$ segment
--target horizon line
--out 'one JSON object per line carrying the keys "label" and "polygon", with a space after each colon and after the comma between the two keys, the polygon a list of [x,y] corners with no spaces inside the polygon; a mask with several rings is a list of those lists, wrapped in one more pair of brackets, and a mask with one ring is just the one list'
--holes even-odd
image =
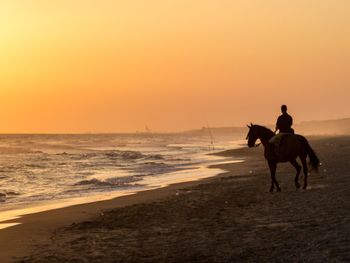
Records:
{"label": "horizon line", "polygon": [[[103,132],[105,131],[97,132],[99,131],[94,132],[90,131],[84,132],[32,132],[1,132],[0,130],[0,135],[90,135],[88,134],[95,135],[106,135],[121,134],[125,135],[130,134],[148,135],[157,134],[171,134],[184,133],[193,131],[197,131],[210,127],[204,126],[196,128],[191,128],[178,131],[154,131],[150,132],[138,131],[119,131]],[[321,122],[336,121],[340,121],[350,119],[350,117],[345,117],[343,118],[331,119],[313,120],[301,121],[293,125],[299,125],[310,122]],[[245,128],[245,125],[238,125],[236,126],[213,126],[209,129],[232,128]],[[272,126],[275,124],[268,124],[263,124],[267,126]]]}

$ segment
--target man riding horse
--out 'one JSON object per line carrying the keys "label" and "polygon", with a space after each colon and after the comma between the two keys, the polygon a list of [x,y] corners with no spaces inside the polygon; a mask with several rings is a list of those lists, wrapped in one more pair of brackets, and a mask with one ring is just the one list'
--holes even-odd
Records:
{"label": "man riding horse", "polygon": [[[296,189],[300,188],[299,177],[301,170],[303,170],[304,176],[304,182],[303,189],[307,188],[308,169],[307,160],[306,162],[308,156],[312,168],[317,171],[320,164],[319,160],[317,156],[307,140],[304,136],[294,134],[294,131],[291,127],[293,123],[293,119],[287,112],[287,106],[281,105],[282,115],[278,118],[275,132],[265,127],[254,124],[248,125],[249,131],[247,137],[249,147],[255,147],[259,145],[255,143],[259,139],[264,148],[264,156],[268,163],[271,174],[271,185],[270,190],[272,193],[276,185],[277,191],[281,191],[280,185],[277,183],[276,174],[277,163],[288,162],[294,166],[296,170],[295,183]],[[302,167],[298,163],[297,159],[301,159]],[[278,135],[274,134],[279,130]]]}

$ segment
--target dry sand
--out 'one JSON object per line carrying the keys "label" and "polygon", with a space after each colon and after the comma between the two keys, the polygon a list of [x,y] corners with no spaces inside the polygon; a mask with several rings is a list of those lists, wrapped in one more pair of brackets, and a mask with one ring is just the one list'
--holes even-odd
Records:
{"label": "dry sand", "polygon": [[[349,170],[350,150],[350,137],[329,137],[327,138],[313,138],[311,143],[323,163],[319,174],[312,174],[309,178],[309,190],[294,190],[294,170],[290,165],[284,164],[279,166],[277,177],[282,187],[282,193],[269,193],[270,180],[267,167],[263,159],[261,148],[229,151],[221,154],[228,156],[243,157],[247,159],[246,163],[221,165],[227,172],[218,177],[188,184],[181,184],[110,201],[78,206],[23,217],[23,225],[0,231],[1,256],[6,260],[15,253],[27,256],[15,259],[20,262],[244,262],[350,262],[350,174]],[[115,208],[98,214],[102,209],[110,209]],[[32,234],[32,246],[28,246]]]}

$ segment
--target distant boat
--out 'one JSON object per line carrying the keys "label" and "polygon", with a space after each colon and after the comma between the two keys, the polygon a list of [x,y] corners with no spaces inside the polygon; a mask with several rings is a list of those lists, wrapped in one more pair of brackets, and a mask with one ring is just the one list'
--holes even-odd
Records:
{"label": "distant boat", "polygon": [[152,133],[152,132],[146,124],[145,126],[145,132],[148,133]]}
{"label": "distant boat", "polygon": [[143,131],[136,131],[137,134],[149,134],[147,135],[153,134],[153,133],[150,128],[146,125],[145,126],[145,130]]}

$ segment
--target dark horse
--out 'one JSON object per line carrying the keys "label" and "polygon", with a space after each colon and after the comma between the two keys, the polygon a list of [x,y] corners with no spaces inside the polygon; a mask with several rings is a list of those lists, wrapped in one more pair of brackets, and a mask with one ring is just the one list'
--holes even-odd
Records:
{"label": "dark horse", "polygon": [[304,136],[291,134],[284,137],[281,142],[278,156],[276,156],[274,147],[275,146],[268,141],[276,134],[266,127],[250,124],[252,125],[248,126],[249,130],[247,137],[249,147],[255,147],[259,138],[264,147],[264,154],[269,166],[271,174],[271,185],[270,192],[273,192],[275,184],[277,188],[277,191],[282,191],[276,179],[276,173],[277,163],[282,162],[289,162],[296,168],[295,185],[298,190],[301,187],[298,181],[301,168],[297,161],[298,156],[302,163],[304,175],[304,182],[303,189],[307,188],[308,165],[307,165],[306,159],[309,155],[310,163],[313,169],[318,170],[319,162],[320,161]]}

